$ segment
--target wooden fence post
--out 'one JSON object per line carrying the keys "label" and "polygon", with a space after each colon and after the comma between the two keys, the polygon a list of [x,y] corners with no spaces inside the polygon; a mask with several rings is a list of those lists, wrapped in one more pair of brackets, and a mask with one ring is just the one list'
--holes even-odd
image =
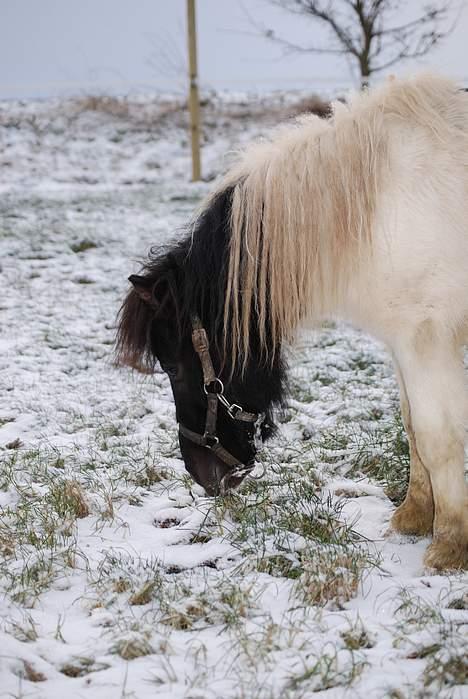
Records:
{"label": "wooden fence post", "polygon": [[195,0],[187,0],[188,51],[189,55],[189,98],[190,120],[192,159],[192,180],[197,181],[201,179],[200,140],[200,116],[198,87],[197,64],[196,28],[195,13]]}

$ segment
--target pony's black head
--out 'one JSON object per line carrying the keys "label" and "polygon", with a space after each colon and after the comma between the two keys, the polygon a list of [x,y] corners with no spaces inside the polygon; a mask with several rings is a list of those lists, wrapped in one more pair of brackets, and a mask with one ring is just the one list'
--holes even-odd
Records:
{"label": "pony's black head", "polygon": [[[170,380],[175,402],[177,421],[191,432],[203,436],[206,426],[207,404],[201,361],[192,343],[193,318],[199,318],[208,335],[210,356],[216,376],[224,383],[226,400],[240,406],[246,411],[263,415],[259,436],[264,440],[274,431],[272,412],[274,405],[282,402],[284,390],[284,368],[279,348],[274,352],[272,361],[265,361],[253,320],[250,337],[251,345],[247,363],[240,356],[237,367],[229,365],[230,352],[223,335],[223,321],[229,248],[229,226],[232,191],[226,190],[215,197],[196,222],[189,236],[164,253],[152,253],[141,274],[128,277],[133,287],[127,295],[120,312],[117,345],[119,361],[140,370],[152,371],[157,360]],[[180,434],[179,438],[181,453],[187,469],[209,494],[218,494],[221,481],[229,487],[236,487],[244,476],[230,476],[232,468],[210,448]],[[233,420],[225,406],[219,405],[216,424],[216,435],[223,448],[246,466],[253,464],[256,452],[256,425],[251,421]]]}

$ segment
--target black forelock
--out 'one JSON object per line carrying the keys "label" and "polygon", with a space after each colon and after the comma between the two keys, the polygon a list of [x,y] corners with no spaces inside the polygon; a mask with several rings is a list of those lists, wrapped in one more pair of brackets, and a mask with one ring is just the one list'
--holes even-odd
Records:
{"label": "black forelock", "polygon": [[218,337],[223,317],[229,247],[229,223],[233,188],[231,187],[214,196],[210,203],[189,228],[184,237],[170,246],[155,246],[150,250],[149,259],[144,263],[142,274],[153,281],[153,285],[166,284],[170,294],[177,302],[177,310],[181,333],[186,333],[194,316],[199,316],[211,336]]}

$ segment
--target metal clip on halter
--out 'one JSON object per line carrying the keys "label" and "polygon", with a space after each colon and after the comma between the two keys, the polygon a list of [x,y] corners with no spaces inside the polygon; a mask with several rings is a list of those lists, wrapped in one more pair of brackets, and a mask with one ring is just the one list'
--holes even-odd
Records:
{"label": "metal clip on halter", "polygon": [[[237,404],[233,403],[231,404],[226,398],[224,394],[224,385],[222,381],[218,377],[209,384],[204,384],[204,391],[207,396],[210,393],[214,393],[217,397],[218,400],[227,410],[228,415],[233,419],[238,419],[239,414],[244,412],[241,406]],[[219,386],[219,390],[210,391],[208,386],[214,385]],[[243,414],[252,415],[255,414],[245,413]]]}

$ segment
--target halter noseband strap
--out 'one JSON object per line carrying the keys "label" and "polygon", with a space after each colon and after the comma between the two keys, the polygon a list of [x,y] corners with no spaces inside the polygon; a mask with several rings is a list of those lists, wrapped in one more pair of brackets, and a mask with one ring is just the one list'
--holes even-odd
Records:
{"label": "halter noseband strap", "polygon": [[217,426],[218,404],[223,405],[231,419],[252,424],[258,423],[259,415],[245,411],[238,405],[229,403],[224,394],[224,386],[222,381],[216,376],[209,349],[209,343],[206,331],[203,327],[199,318],[195,317],[192,321],[192,344],[200,360],[203,374],[204,389],[207,399],[207,409],[205,423],[205,430],[203,435],[195,432],[179,423],[179,433],[197,445],[208,448],[216,454],[230,469],[228,476],[243,475],[252,471],[254,467],[245,465],[237,458],[225,449],[220,443],[217,434]]}

